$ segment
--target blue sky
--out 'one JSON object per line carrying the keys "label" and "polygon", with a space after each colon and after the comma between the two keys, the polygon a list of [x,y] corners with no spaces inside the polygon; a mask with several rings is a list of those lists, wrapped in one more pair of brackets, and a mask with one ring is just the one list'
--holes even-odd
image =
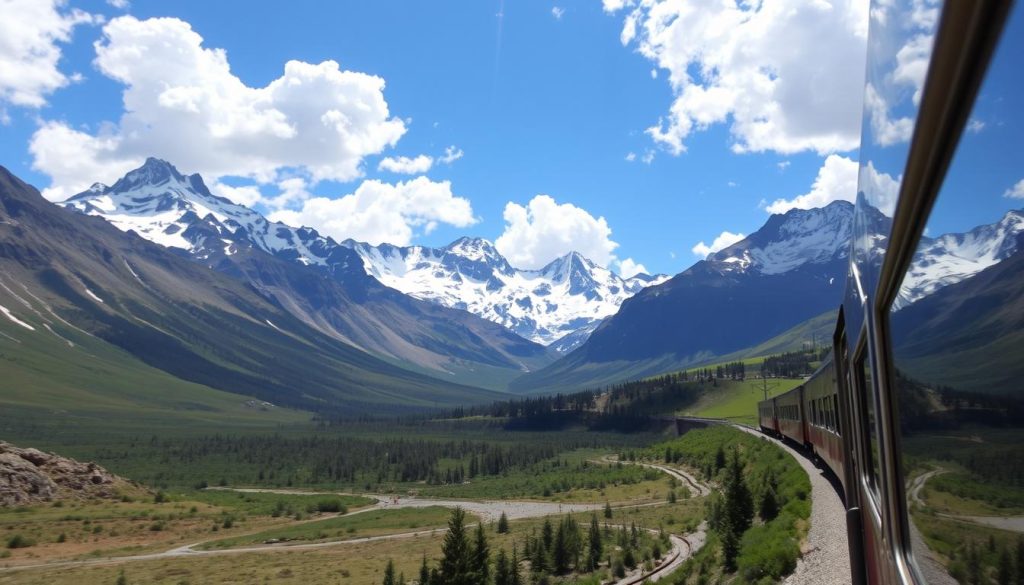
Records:
{"label": "blue sky", "polygon": [[[796,1],[783,16],[768,2],[756,13],[738,9],[679,16],[667,24],[656,19],[654,10],[612,0],[601,2],[467,0],[460,2],[290,2],[287,11],[266,3],[194,2],[70,2],[53,8],[50,46],[60,59],[34,63],[33,72],[52,68],[64,81],[0,81],[0,163],[59,199],[95,181],[111,183],[148,154],[166,158],[184,172],[201,172],[215,191],[245,201],[281,220],[312,225],[333,236],[441,246],[465,234],[494,240],[514,264],[533,268],[573,248],[618,270],[677,273],[699,259],[694,246],[757,230],[772,211],[820,205],[837,198],[853,200],[859,139],[867,16],[865,2],[841,2],[826,14]],[[966,207],[975,223],[994,221],[1011,200],[1000,195],[1024,176],[1005,148],[1020,142],[1005,97],[1020,96],[1019,80],[1008,74],[983,96],[971,155],[986,161],[989,149],[1004,153],[982,182],[992,201]],[[406,174],[380,169],[382,159],[431,157],[430,170]],[[271,96],[263,89],[281,78],[295,83],[289,97]],[[969,228],[953,213],[929,227],[937,230]],[[323,129],[327,119],[358,134],[358,140],[340,130],[342,145]],[[346,109],[354,96],[377,107],[370,113]],[[306,62],[307,69],[284,72],[288,61]],[[448,150],[463,155],[447,163],[441,160]],[[736,23],[714,34],[713,23]],[[326,61],[337,61],[339,69],[317,68]],[[50,22],[38,16],[24,27]]]}

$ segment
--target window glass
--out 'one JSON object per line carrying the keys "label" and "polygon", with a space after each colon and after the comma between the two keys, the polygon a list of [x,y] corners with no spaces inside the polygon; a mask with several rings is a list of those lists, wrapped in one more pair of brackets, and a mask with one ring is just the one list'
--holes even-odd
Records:
{"label": "window glass", "polygon": [[[894,363],[894,389],[898,406],[903,468],[907,497],[909,541],[916,566],[928,582],[951,577],[961,582],[997,583],[1023,543],[1020,530],[1024,521],[1024,300],[1024,83],[1020,70],[1020,56],[1024,54],[1024,17],[1018,4],[1007,25],[913,257],[889,314]],[[1024,565],[1017,564],[1018,575],[1024,575]]]}
{"label": "window glass", "polygon": [[866,456],[868,460],[864,468],[867,476],[869,486],[877,493],[881,475],[880,466],[880,458],[876,410],[872,380],[871,367],[864,350],[864,354],[859,360],[857,365],[858,379],[858,386],[857,391],[862,404],[862,409],[866,416],[867,432],[867,451]]}

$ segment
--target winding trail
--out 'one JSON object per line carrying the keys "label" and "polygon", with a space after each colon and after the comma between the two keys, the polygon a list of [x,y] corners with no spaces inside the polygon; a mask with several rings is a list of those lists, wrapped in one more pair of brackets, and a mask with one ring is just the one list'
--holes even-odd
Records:
{"label": "winding trail", "polygon": [[620,461],[616,456],[606,456],[599,460],[595,460],[596,463],[611,464],[620,463],[628,465],[634,465],[659,470],[687,485],[696,496],[706,496],[710,494],[712,490],[709,486],[698,479],[687,471],[658,464],[630,461]]}
{"label": "winding trail", "polygon": [[[419,498],[368,494],[349,494],[338,492],[312,492],[297,490],[280,490],[249,488],[217,488],[221,490],[251,493],[263,493],[325,495],[358,495],[378,500],[375,504],[353,511],[346,516],[384,509],[419,508],[434,506],[459,507],[478,516],[485,522],[497,520],[503,512],[510,519],[519,519],[548,516],[563,513],[583,512],[601,509],[603,504],[565,504],[523,501],[489,501]],[[203,550],[198,547],[213,541],[205,540],[159,552],[135,555],[74,560],[12,566],[0,568],[0,574],[33,569],[50,569],[110,565],[135,562],[185,558],[296,551],[320,549],[387,540],[400,540],[443,534],[447,527],[408,532],[313,543],[276,543],[226,549]],[[702,546],[706,538],[706,525],[702,523],[697,531],[685,536],[669,535],[673,546],[660,564],[648,573],[635,572],[615,585],[628,585],[646,580],[656,581],[669,574]],[[325,520],[329,516],[313,519],[306,522]]]}

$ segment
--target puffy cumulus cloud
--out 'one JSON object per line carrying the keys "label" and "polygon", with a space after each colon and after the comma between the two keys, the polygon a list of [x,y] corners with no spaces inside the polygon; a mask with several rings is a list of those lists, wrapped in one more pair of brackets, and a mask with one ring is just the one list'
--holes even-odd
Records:
{"label": "puffy cumulus cloud", "polygon": [[554,6],[551,11],[552,16],[557,20],[561,20],[565,13],[565,9],[557,6]]}
{"label": "puffy cumulus cloud", "polygon": [[614,258],[613,253],[618,244],[611,240],[611,229],[604,217],[595,218],[585,210],[570,203],[559,204],[552,196],[540,194],[534,197],[525,206],[512,202],[507,203],[503,215],[505,223],[504,231],[495,241],[496,248],[512,265],[527,269],[538,269],[557,258],[575,250],[601,266],[608,266]]}
{"label": "puffy cumulus cloud", "polygon": [[381,160],[378,165],[378,170],[401,174],[421,174],[427,172],[433,165],[434,161],[432,157],[425,155],[419,155],[413,158],[401,156],[397,157],[388,157]]}
{"label": "puffy cumulus cloud", "polygon": [[94,182],[111,184],[129,171],[140,166],[146,157],[122,154],[118,150],[119,138],[105,128],[95,135],[85,133],[58,122],[44,122],[33,135],[30,141],[29,150],[33,158],[32,168],[45,172],[51,177],[52,185],[42,190],[42,195],[52,201],[60,201],[81,192]]}
{"label": "puffy cumulus cloud", "polygon": [[818,172],[809,192],[790,199],[777,199],[765,208],[769,213],[776,214],[784,213],[792,209],[809,209],[823,206],[837,200],[855,201],[857,191],[858,163],[851,159],[838,155],[829,155]]}
{"label": "puffy cumulus cloud", "polygon": [[834,201],[841,200],[855,202],[858,190],[865,193],[866,200],[887,215],[891,215],[897,198],[901,179],[878,171],[870,161],[862,168],[854,160],[838,155],[831,155],[826,158],[818,172],[809,192],[790,199],[778,199],[764,207],[767,212],[779,215],[793,209],[808,209],[822,207]]}
{"label": "puffy cumulus cloud", "polygon": [[1024,199],[1024,178],[1015,184],[1004,192],[1004,197],[1011,198],[1020,199]]}
{"label": "puffy cumulus cloud", "polygon": [[[877,52],[873,69],[868,71],[868,80],[865,96],[865,106],[869,117],[871,142],[883,147],[909,141],[913,130],[915,113],[920,101],[932,51],[934,33],[939,13],[937,0],[915,0],[901,4],[879,2],[871,11],[871,17],[878,28],[878,39],[895,39],[902,42],[891,54],[884,45],[871,49]],[[892,58],[883,60],[890,53]]]}
{"label": "puffy cumulus cloud", "polygon": [[614,14],[627,7],[620,39],[624,45],[635,44],[638,51],[666,71],[675,96],[667,114],[646,132],[672,153],[684,152],[687,136],[715,124],[729,123],[735,151],[816,152],[822,154],[853,149],[859,142],[863,89],[862,79],[848,73],[865,68],[868,19],[867,3],[862,0],[791,0],[678,2],[671,0],[604,0],[604,9]]}
{"label": "puffy cumulus cloud", "polygon": [[58,44],[68,42],[75,27],[80,24],[101,22],[101,17],[91,15],[79,9],[66,10],[65,0],[0,0],[0,67],[0,106],[7,103],[17,106],[36,108],[46,105],[46,95],[80,78],[64,74],[57,66],[63,52]]}
{"label": "puffy cumulus cloud", "polygon": [[732,233],[724,230],[720,235],[716,237],[710,245],[706,245],[704,241],[699,242],[691,248],[692,252],[698,257],[705,258],[710,254],[721,250],[744,239],[745,235],[741,233]]}
{"label": "puffy cumulus cloud", "polygon": [[338,240],[350,238],[375,245],[386,243],[402,246],[410,244],[418,227],[426,234],[442,223],[458,227],[467,227],[477,222],[469,201],[452,193],[450,181],[434,182],[425,177],[418,177],[408,181],[391,184],[375,180],[363,181],[354,192],[339,198],[310,197],[303,200],[300,208],[279,210],[269,214],[269,219],[295,226],[309,226]]}
{"label": "puffy cumulus cloud", "polygon": [[865,197],[868,203],[874,206],[887,216],[892,217],[898,199],[902,176],[894,177],[886,173],[877,170],[871,160],[860,168],[858,180],[858,189]]}
{"label": "puffy cumulus cloud", "polygon": [[615,264],[621,277],[627,279],[631,278],[639,274],[649,274],[649,272],[643,264],[636,262],[631,258],[627,258],[622,260],[616,260]]}
{"label": "puffy cumulus cloud", "polygon": [[[385,83],[380,77],[341,69],[335,60],[314,64],[297,61],[286,62],[282,76],[263,87],[249,87],[232,73],[225,50],[205,47],[201,36],[186,22],[173,18],[138,19],[122,15],[104,26],[102,39],[95,43],[97,69],[104,75],[123,84],[124,113],[118,123],[90,135],[56,121],[43,125],[33,138],[34,168],[53,177],[54,188],[73,193],[95,180],[111,178],[77,171],[124,167],[119,163],[155,155],[201,173],[212,181],[223,176],[250,177],[262,183],[274,182],[281,168],[306,174],[314,182],[325,179],[346,181],[361,177],[363,158],[393,146],[406,131],[405,122],[391,115],[383,94]],[[86,163],[53,155],[48,149],[61,148],[52,138],[60,133],[73,137],[80,153],[94,157]]]}

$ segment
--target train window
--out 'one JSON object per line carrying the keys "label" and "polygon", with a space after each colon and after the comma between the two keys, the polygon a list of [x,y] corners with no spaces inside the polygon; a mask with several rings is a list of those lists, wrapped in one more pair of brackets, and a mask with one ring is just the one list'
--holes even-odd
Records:
{"label": "train window", "polygon": [[[1024,54],[1024,13],[1018,5],[1010,16],[933,207],[888,314],[894,366],[892,384],[898,406],[901,453],[908,519],[904,541],[925,581],[951,577],[962,582],[1002,582],[1008,559],[1018,551],[1024,519],[1024,365],[1021,349],[1024,329],[1024,83],[1021,78],[1020,56]],[[1024,564],[1015,571],[1024,576]]]}
{"label": "train window", "polygon": [[871,368],[865,347],[856,362],[857,392],[861,402],[863,411],[866,415],[867,433],[867,451],[865,455],[867,460],[864,469],[870,487],[877,493],[881,477],[878,426]]}

